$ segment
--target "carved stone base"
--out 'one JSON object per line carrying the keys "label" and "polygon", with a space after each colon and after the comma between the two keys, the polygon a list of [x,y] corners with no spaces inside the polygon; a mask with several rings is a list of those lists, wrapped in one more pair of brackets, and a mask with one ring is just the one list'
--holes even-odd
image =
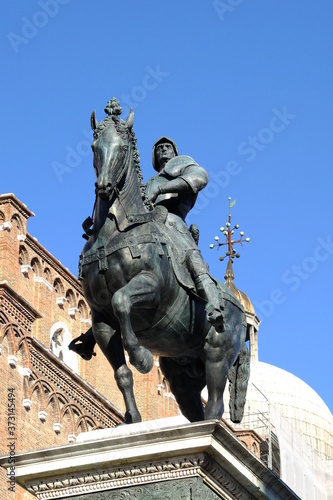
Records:
{"label": "carved stone base", "polygon": [[[78,500],[134,499],[147,500],[173,500],[258,499],[294,499],[299,498],[230,432],[221,421],[210,421],[191,424],[182,417],[170,418],[79,434],[76,443],[61,447],[17,455],[15,473],[17,482],[34,494],[40,500],[56,498],[72,498]],[[1,459],[0,464],[7,467],[6,459]]]}

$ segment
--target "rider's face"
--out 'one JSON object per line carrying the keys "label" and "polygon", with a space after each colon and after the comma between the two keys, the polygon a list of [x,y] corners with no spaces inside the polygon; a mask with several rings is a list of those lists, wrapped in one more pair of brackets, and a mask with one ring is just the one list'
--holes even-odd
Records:
{"label": "rider's face", "polygon": [[156,146],[155,154],[156,156],[157,164],[159,168],[159,172],[171,158],[175,157],[175,152],[173,147],[172,144],[165,142],[167,143],[161,143]]}

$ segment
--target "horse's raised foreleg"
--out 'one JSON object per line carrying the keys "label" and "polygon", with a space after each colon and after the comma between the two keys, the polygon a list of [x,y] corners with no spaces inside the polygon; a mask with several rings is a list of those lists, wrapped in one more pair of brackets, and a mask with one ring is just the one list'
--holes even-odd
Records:
{"label": "horse's raised foreleg", "polygon": [[[120,332],[113,330],[106,322],[96,319],[93,323],[93,334],[99,346],[111,365],[114,371],[114,375],[117,385],[123,396],[126,408],[125,419],[125,423],[130,423],[141,422],[141,417],[136,404],[133,388],[133,376],[131,370],[127,367]],[[97,315],[93,314],[93,318]]]}
{"label": "horse's raised foreleg", "polygon": [[150,351],[139,345],[138,340],[133,330],[130,316],[132,309],[136,308],[149,309],[156,307],[160,301],[160,289],[158,279],[153,273],[147,271],[143,271],[134,277],[123,287],[114,294],[112,300],[113,311],[119,322],[123,339],[124,347],[128,353],[131,364],[141,373],[147,373],[153,368],[153,357]]}

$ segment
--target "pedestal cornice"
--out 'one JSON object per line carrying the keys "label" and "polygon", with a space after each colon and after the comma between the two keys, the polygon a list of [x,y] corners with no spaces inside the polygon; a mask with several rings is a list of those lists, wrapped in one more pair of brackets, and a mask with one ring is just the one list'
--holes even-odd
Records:
{"label": "pedestal cornice", "polygon": [[[16,456],[16,480],[40,499],[63,498],[95,499],[98,492],[132,493],[132,498],[142,498],[134,493],[155,482],[161,489],[167,480],[170,488],[181,487],[180,481],[193,479],[193,487],[198,487],[198,481],[212,496],[206,498],[242,499],[293,499],[298,498],[284,483],[238,440],[221,421],[210,421],[191,424],[177,419],[164,419],[80,434],[78,441],[74,444],[22,454]],[[6,459],[1,459],[0,464],[6,466]]]}

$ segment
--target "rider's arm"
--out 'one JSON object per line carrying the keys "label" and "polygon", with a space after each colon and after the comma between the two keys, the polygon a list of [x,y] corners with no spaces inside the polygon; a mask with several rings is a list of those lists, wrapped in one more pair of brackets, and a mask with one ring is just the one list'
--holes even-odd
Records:
{"label": "rider's arm", "polygon": [[184,193],[191,192],[196,194],[207,185],[208,181],[208,175],[204,168],[203,168],[198,165],[190,165],[185,167],[179,176],[167,182],[160,185],[159,190],[160,194],[173,193]]}
{"label": "rider's arm", "polygon": [[192,189],[190,185],[186,182],[186,180],[181,177],[174,179],[159,185],[158,190],[159,194],[176,193],[184,193],[192,191]]}

